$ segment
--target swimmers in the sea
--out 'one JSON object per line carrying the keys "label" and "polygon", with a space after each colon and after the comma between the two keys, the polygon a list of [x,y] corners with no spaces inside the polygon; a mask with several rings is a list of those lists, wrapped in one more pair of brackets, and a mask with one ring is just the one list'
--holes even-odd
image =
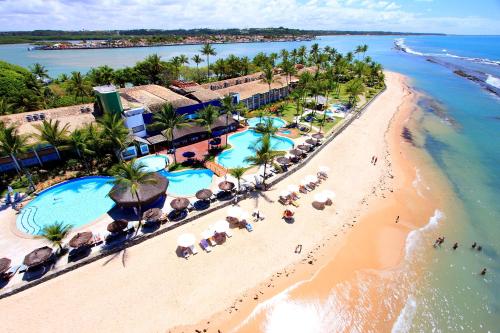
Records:
{"label": "swimmers in the sea", "polygon": [[480,275],[484,276],[486,274],[487,270],[486,268],[483,268],[480,274]]}
{"label": "swimmers in the sea", "polygon": [[454,249],[452,250],[456,250],[458,248],[458,244],[459,243],[455,242],[452,248]]}
{"label": "swimmers in the sea", "polygon": [[472,245],[472,249],[475,249],[477,245],[477,244],[475,241]]}

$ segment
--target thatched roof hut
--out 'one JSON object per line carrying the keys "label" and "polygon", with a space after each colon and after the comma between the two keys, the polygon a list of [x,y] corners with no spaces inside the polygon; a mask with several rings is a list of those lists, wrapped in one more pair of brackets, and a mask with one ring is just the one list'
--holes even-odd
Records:
{"label": "thatched roof hut", "polygon": [[110,198],[119,206],[124,207],[136,207],[139,202],[143,206],[145,206],[153,203],[161,197],[165,195],[169,183],[168,179],[156,173],[152,173],[150,176],[154,181],[154,183],[141,184],[138,189],[137,196],[131,192],[129,188],[125,186],[117,185],[114,186],[109,193]]}

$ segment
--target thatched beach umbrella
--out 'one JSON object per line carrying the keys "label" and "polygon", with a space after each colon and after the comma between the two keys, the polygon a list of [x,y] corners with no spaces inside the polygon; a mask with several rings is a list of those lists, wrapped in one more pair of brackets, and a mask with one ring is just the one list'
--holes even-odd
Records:
{"label": "thatched beach umbrella", "polygon": [[170,205],[173,209],[178,210],[183,210],[187,208],[189,204],[189,200],[185,198],[176,198],[170,202]]}
{"label": "thatched beach umbrella", "polygon": [[120,220],[116,220],[107,225],[107,229],[109,232],[114,233],[119,232],[125,229],[128,225],[128,221],[121,219]]}
{"label": "thatched beach umbrella", "polygon": [[0,261],[0,275],[6,272],[11,266],[11,259],[5,258],[1,258]]}
{"label": "thatched beach umbrella", "polygon": [[320,133],[316,133],[312,135],[312,138],[319,140],[324,138],[324,135]]}
{"label": "thatched beach umbrella", "polygon": [[218,184],[219,188],[220,189],[224,191],[231,191],[235,186],[235,184],[229,181],[224,181]]}
{"label": "thatched beach umbrella", "polygon": [[286,165],[290,164],[290,160],[288,158],[284,157],[279,157],[275,160],[280,164],[282,165]]}
{"label": "thatched beach umbrella", "polygon": [[195,195],[197,199],[202,200],[206,200],[210,198],[213,194],[213,193],[211,190],[207,189],[202,189],[198,191],[197,191]]}
{"label": "thatched beach umbrella", "polygon": [[300,156],[304,154],[304,152],[298,149],[293,149],[289,151],[290,154],[296,156]]}
{"label": "thatched beach umbrella", "polygon": [[44,263],[52,256],[53,251],[50,247],[46,246],[44,246],[33,251],[26,255],[24,259],[23,264],[29,267],[33,267]]}
{"label": "thatched beach umbrella", "polygon": [[85,232],[77,233],[69,242],[69,246],[73,248],[79,248],[84,246],[89,245],[93,235],[92,232],[89,231]]}
{"label": "thatched beach umbrella", "polygon": [[119,185],[115,185],[109,193],[110,198],[117,203],[118,206],[125,207],[136,207],[139,202],[143,207],[153,203],[161,197],[165,195],[169,182],[167,178],[157,173],[153,173],[149,176],[153,181],[150,183],[140,184],[137,192],[137,196],[131,192],[129,188]]}
{"label": "thatched beach umbrella", "polygon": [[314,139],[310,139],[312,138],[308,139],[305,141],[306,144],[311,145],[313,146],[317,144],[317,141]]}
{"label": "thatched beach umbrella", "polygon": [[153,208],[146,210],[143,215],[143,218],[148,222],[157,222],[161,217],[163,213],[161,209],[159,208]]}
{"label": "thatched beach umbrella", "polygon": [[304,145],[299,145],[297,148],[305,152],[308,152],[310,150],[310,146],[303,144]]}

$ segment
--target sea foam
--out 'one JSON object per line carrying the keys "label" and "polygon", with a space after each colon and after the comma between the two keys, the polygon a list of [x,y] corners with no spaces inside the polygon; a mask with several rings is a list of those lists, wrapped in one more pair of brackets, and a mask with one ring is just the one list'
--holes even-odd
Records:
{"label": "sea foam", "polygon": [[397,319],[392,328],[391,333],[403,333],[410,332],[411,325],[416,312],[417,307],[417,303],[414,297],[410,295],[407,300]]}
{"label": "sea foam", "polygon": [[484,81],[488,84],[496,88],[500,89],[500,79],[489,74],[487,74],[487,79]]}

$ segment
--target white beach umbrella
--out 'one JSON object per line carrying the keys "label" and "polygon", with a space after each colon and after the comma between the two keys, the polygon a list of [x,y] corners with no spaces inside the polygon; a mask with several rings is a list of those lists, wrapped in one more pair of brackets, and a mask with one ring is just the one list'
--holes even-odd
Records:
{"label": "white beach umbrella", "polygon": [[330,169],[328,166],[320,166],[319,168],[319,172],[327,174],[325,173],[327,173],[331,170]]}
{"label": "white beach umbrella", "polygon": [[194,245],[195,243],[195,237],[193,234],[187,233],[185,234],[181,234],[178,238],[177,242],[178,246],[183,247],[190,247]]}
{"label": "white beach umbrella", "polygon": [[309,182],[305,179],[303,179],[300,184],[303,186],[305,186],[309,184],[311,182]]}
{"label": "white beach umbrella", "polygon": [[291,192],[299,192],[299,187],[297,185],[293,184],[289,185],[288,184],[287,190]]}
{"label": "white beach umbrella", "polygon": [[323,193],[319,193],[314,196],[314,201],[322,203],[325,203],[328,199],[328,197]]}
{"label": "white beach umbrella", "polygon": [[309,183],[314,183],[318,181],[318,178],[316,176],[312,175],[307,175],[305,178],[305,180]]}
{"label": "white beach umbrella", "polygon": [[250,218],[250,217],[249,213],[243,210],[241,210],[239,217],[240,220],[249,220]]}
{"label": "white beach umbrella", "polygon": [[211,238],[214,234],[214,232],[212,230],[208,229],[206,230],[204,230],[201,234],[202,239],[207,239]]}
{"label": "white beach umbrella", "polygon": [[227,211],[227,216],[232,217],[238,218],[241,214],[242,211],[240,207],[236,206],[231,206]]}
{"label": "white beach umbrella", "polygon": [[280,197],[286,197],[290,195],[290,192],[286,190],[282,190],[280,193]]}
{"label": "white beach umbrella", "polygon": [[223,220],[218,220],[214,225],[214,231],[217,233],[225,233],[229,228],[229,223]]}
{"label": "white beach umbrella", "polygon": [[336,196],[335,192],[334,192],[330,190],[326,190],[320,193],[324,194],[328,199],[333,200]]}

